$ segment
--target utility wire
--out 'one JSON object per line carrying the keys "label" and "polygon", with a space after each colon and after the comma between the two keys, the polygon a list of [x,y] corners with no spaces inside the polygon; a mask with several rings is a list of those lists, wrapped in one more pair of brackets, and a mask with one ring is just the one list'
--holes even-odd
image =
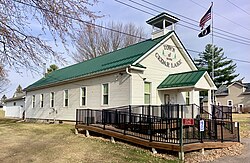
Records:
{"label": "utility wire", "polygon": [[[169,12],[177,15],[184,18],[192,21],[196,23],[197,24],[200,22],[195,20],[194,19],[188,18],[187,17],[177,13],[171,11],[166,9],[167,8],[164,8],[160,6],[147,1],[148,0],[140,0],[152,6],[156,7],[160,9],[165,10]],[[229,32],[215,27],[212,27],[215,29],[229,34],[232,35],[239,37],[240,37],[249,41],[250,39],[236,34],[232,33]],[[203,8],[207,9],[207,8],[191,0],[189,0]],[[222,18],[226,19],[231,22],[235,24],[233,21],[223,16],[220,17],[224,17]],[[237,23],[236,23],[237,26],[239,24]],[[219,14],[218,16],[220,16]],[[243,28],[245,28],[244,26]]]}
{"label": "utility wire", "polygon": [[225,1],[227,1],[234,6],[242,11],[250,16],[250,13],[249,13],[245,10],[240,7],[232,2],[228,0]]}
{"label": "utility wire", "polygon": [[[84,21],[80,19],[74,18],[70,16],[58,13],[55,12],[47,9],[44,9],[40,7],[34,6],[34,5],[23,2],[16,0],[14,0],[15,2],[25,5],[39,9],[43,10],[47,12],[53,13],[59,15],[64,16],[71,19],[82,22],[82,23],[96,26],[104,29],[109,30],[123,34],[138,38],[142,39],[146,39],[147,38],[143,38],[138,36],[133,35],[123,32],[116,30],[106,27],[92,23],[85,21]],[[194,52],[200,54],[203,52],[196,51],[198,50],[186,49],[187,51]],[[241,62],[250,63],[250,61],[246,61],[237,59],[232,59],[232,58],[230,59],[235,60]],[[143,10],[139,10],[149,14],[154,15],[151,13],[147,12]],[[176,48],[181,49],[179,48],[183,49],[184,48],[178,47]],[[138,9],[138,8],[131,6],[133,8]],[[192,28],[195,30],[197,29]],[[190,28],[192,27],[187,27]]]}
{"label": "utility wire", "polygon": [[[214,36],[219,38],[234,42],[245,45],[248,45],[249,47],[250,43],[250,42],[249,42],[235,37],[234,38],[238,40],[229,39],[234,37],[232,37],[233,36],[229,36],[224,34],[223,35],[231,38],[222,37],[224,36],[214,35]],[[118,0],[114,0],[117,2],[127,6],[135,9],[148,14],[155,16],[155,15],[146,11],[136,7],[120,1]],[[145,5],[140,5],[142,4],[132,1],[134,0],[128,0],[136,4],[146,8],[156,12],[158,12],[158,11],[147,6],[145,7]],[[199,30],[186,25],[184,25],[180,23],[178,23],[182,26],[199,32],[201,31]],[[197,27],[198,26],[193,24],[182,20],[182,22],[186,23],[193,26]],[[215,32],[215,33],[220,34],[219,32]],[[146,0],[141,0],[144,1]],[[239,40],[241,41],[236,41]]]}
{"label": "utility wire", "polygon": [[[218,13],[214,12],[214,14],[225,19],[230,22],[239,26],[249,31],[250,31],[250,29],[236,22],[235,22],[228,18]],[[199,6],[202,8],[207,9],[205,6],[203,6],[200,4],[192,0],[188,0]]]}
{"label": "utility wire", "polygon": [[[177,13],[173,12],[169,10],[167,10],[167,9],[152,3],[145,0],[140,0],[152,6],[156,7],[160,9],[165,10],[169,12],[184,18],[192,21],[196,23],[197,24],[199,23],[199,21],[189,18],[187,18],[187,17]],[[233,33],[230,33],[230,32],[214,27],[213,28],[222,32],[224,32],[228,34],[236,36],[247,40],[250,41],[250,39]],[[197,4],[201,7],[206,9],[206,7],[202,6],[199,4]],[[198,26],[198,25],[194,25],[197,26]],[[196,3],[195,1],[194,3]],[[225,19],[227,19],[226,17]]]}
{"label": "utility wire", "polygon": [[45,9],[41,7],[40,7],[27,3],[17,0],[12,0],[14,1],[21,4],[29,6],[35,8],[48,12],[53,13],[53,14],[62,16],[67,18],[72,19],[76,21],[78,21],[82,23],[94,26],[108,30],[115,32],[116,32],[130,36],[141,39],[145,40],[147,38],[145,38],[135,35],[127,33],[117,30],[110,28],[100,25],[96,24],[86,21],[82,20],[78,18],[76,18],[60,13],[55,12],[47,9]]}

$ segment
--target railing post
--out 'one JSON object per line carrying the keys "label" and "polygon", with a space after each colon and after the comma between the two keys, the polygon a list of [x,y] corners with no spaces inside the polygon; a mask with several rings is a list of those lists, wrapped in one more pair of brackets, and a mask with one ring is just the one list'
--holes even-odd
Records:
{"label": "railing post", "polygon": [[223,134],[223,121],[221,121],[221,142],[223,142],[223,137],[224,139]]}
{"label": "railing post", "polygon": [[161,103],[161,109],[160,107],[161,110],[160,116],[161,115],[160,117],[163,118],[163,105]]}
{"label": "railing post", "polygon": [[129,122],[130,124],[132,120],[131,111],[131,105],[129,105]]}
{"label": "railing post", "polygon": [[194,117],[194,104],[190,104],[192,105],[192,120]]}
{"label": "railing post", "polygon": [[152,118],[150,116],[149,121],[149,126],[150,138],[150,142],[152,142],[152,128],[151,124],[152,126],[151,120]]}
{"label": "railing post", "polygon": [[117,126],[118,122],[118,112],[116,108],[115,115],[115,123]]}
{"label": "railing post", "polygon": [[89,110],[91,109],[87,109],[87,116],[86,118],[87,122],[88,127],[89,125]]}
{"label": "railing post", "polygon": [[103,128],[105,131],[105,127],[106,117],[105,112],[106,111],[102,110],[103,122]]}
{"label": "railing post", "polygon": [[238,127],[237,130],[238,138],[238,142],[240,142],[240,128],[239,130],[240,126],[239,122],[236,122]]}
{"label": "railing post", "polygon": [[[183,119],[182,118],[178,118],[179,121],[180,119],[180,141],[179,139],[180,143],[180,150],[182,156],[184,154],[183,145]],[[181,158],[182,159],[184,156],[181,157]]]}
{"label": "railing post", "polygon": [[76,109],[76,123],[77,125],[79,120],[78,113],[78,109]]}
{"label": "railing post", "polygon": [[126,114],[122,114],[124,118],[123,117],[124,121],[124,135],[126,135],[126,117],[127,115]]}

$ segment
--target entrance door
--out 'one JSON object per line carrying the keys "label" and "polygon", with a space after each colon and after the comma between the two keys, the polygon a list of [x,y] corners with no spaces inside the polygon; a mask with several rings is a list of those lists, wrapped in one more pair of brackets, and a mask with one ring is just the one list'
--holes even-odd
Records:
{"label": "entrance door", "polygon": [[168,94],[164,94],[164,104],[170,104],[170,95]]}

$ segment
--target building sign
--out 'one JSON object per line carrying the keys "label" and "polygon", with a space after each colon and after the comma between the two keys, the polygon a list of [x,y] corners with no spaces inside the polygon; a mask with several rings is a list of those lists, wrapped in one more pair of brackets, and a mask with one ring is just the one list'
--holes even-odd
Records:
{"label": "building sign", "polygon": [[163,45],[163,49],[162,52],[159,53],[157,52],[156,51],[155,56],[161,63],[162,64],[169,68],[175,68],[182,64],[182,63],[181,59],[177,59],[176,51],[175,47],[168,45]]}
{"label": "building sign", "polygon": [[185,126],[190,125],[194,125],[194,119],[183,119],[182,122],[183,120],[183,125],[187,125]]}
{"label": "building sign", "polygon": [[200,120],[200,131],[204,131],[205,129],[205,125],[204,120]]}

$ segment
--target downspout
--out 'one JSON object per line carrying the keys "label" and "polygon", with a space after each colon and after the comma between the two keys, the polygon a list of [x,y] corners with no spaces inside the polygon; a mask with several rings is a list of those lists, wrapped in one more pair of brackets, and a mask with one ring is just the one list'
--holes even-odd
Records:
{"label": "downspout", "polygon": [[128,66],[130,67],[126,67],[126,73],[131,76],[132,75],[129,71],[128,69],[132,66]]}
{"label": "downspout", "polygon": [[128,67],[126,67],[126,73],[130,76],[129,79],[129,83],[130,81],[129,86],[129,105],[133,104],[132,103],[132,73],[129,72],[129,70],[130,66]]}

